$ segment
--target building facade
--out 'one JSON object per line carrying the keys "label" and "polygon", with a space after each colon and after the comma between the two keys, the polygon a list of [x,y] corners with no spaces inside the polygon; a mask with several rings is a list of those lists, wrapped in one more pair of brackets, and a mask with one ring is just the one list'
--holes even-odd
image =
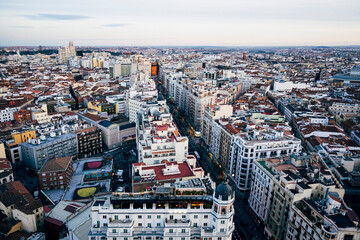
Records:
{"label": "building facade", "polygon": [[8,159],[4,158],[0,158],[0,184],[7,183],[5,182],[10,182],[14,181],[13,171],[10,163]]}
{"label": "building facade", "polygon": [[27,130],[22,132],[18,131],[11,133],[12,139],[5,141],[5,149],[7,158],[10,160],[14,167],[15,166],[21,164],[22,162],[21,144],[33,139],[37,139],[36,132],[35,130]]}
{"label": "building facade", "polygon": [[80,130],[75,132],[77,135],[78,153],[78,157],[80,158],[89,157],[102,152],[102,140],[101,131],[99,128],[95,127],[91,127],[89,128]]}
{"label": "building facade", "polygon": [[32,232],[41,231],[43,228],[44,216],[43,205],[39,199],[35,200],[32,196],[27,190],[18,180],[14,182],[10,182],[0,185],[0,210],[6,217],[5,221],[17,220],[21,221],[22,225],[22,229],[27,232]]}
{"label": "building facade", "polygon": [[233,109],[231,105],[210,105],[205,107],[205,110],[203,116],[201,127],[201,134],[204,141],[207,145],[211,145],[211,141],[212,137],[211,133],[212,133],[213,120],[219,119],[222,118],[227,118],[231,116],[233,112]]}
{"label": "building facade", "polygon": [[251,182],[251,178],[253,163],[256,159],[267,157],[267,158],[274,157],[287,156],[294,153],[299,154],[301,150],[301,141],[293,136],[284,134],[284,131],[280,130],[267,128],[268,129],[256,130],[248,132],[234,138],[231,145],[229,173],[231,178],[241,192],[250,190]]}
{"label": "building facade", "polygon": [[58,135],[54,132],[47,137],[41,135],[40,139],[34,139],[28,142],[21,144],[22,157],[24,164],[34,170],[39,170],[46,161],[53,158],[57,157],[70,156],[76,156],[78,152],[77,135],[73,133],[69,133],[62,135]]}
{"label": "building facade", "polygon": [[75,57],[76,55],[76,51],[72,41],[70,41],[69,44],[69,46],[65,46],[64,48],[59,48],[58,53],[59,51],[59,62],[60,64],[64,64],[68,63],[68,61],[71,57]]}
{"label": "building facade", "polygon": [[63,189],[67,187],[68,184],[71,180],[73,173],[73,164],[72,155],[67,157],[58,157],[47,161],[38,172],[38,175],[40,187],[43,191],[44,190]]}
{"label": "building facade", "polygon": [[266,164],[266,161],[257,160],[254,163],[252,181],[251,186],[251,190],[248,202],[252,210],[259,219],[264,223],[267,218],[273,189],[272,190],[273,182],[272,180],[273,174]]}
{"label": "building facade", "polygon": [[228,184],[224,183],[217,187],[213,195],[189,195],[171,194],[172,188],[157,188],[156,192],[148,192],[143,195],[139,194],[134,194],[116,193],[112,196],[109,196],[96,198],[92,207],[92,226],[89,235],[89,240],[99,240],[104,238],[123,239],[146,239],[151,240],[160,239],[173,240],[177,239],[181,240],[190,239],[212,239],[223,240],[232,239],[232,234],[234,230],[234,225],[233,221],[234,209],[233,205],[234,199],[234,195],[231,188]]}
{"label": "building facade", "polygon": [[345,239],[354,240],[360,238],[360,231],[356,224],[349,215],[349,211],[353,213],[351,209],[349,210],[336,193],[328,193],[323,202],[314,201],[309,199],[305,199],[295,203],[292,207],[289,216],[287,233],[286,238],[290,240],[303,240],[307,239],[322,240],[332,240],[330,239],[339,240]]}

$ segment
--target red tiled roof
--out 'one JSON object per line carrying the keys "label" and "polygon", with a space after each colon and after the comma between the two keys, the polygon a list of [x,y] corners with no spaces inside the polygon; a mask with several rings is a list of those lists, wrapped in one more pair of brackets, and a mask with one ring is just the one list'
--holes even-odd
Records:
{"label": "red tiled roof", "polygon": [[4,169],[2,170],[8,169],[12,169],[11,165],[8,159],[4,158],[0,158],[0,169]]}
{"label": "red tiled roof", "polygon": [[44,206],[43,209],[45,213],[48,213],[52,210],[48,207],[50,206]]}
{"label": "red tiled roof", "polygon": [[328,194],[329,197],[335,201],[339,202],[340,203],[341,203],[340,199],[339,199],[335,197],[330,194]]}
{"label": "red tiled roof", "polygon": [[100,116],[88,113],[84,113],[86,114],[79,114],[94,121],[98,121],[107,119],[108,118],[100,117]]}
{"label": "red tiled roof", "polygon": [[141,163],[133,163],[134,168],[135,167],[147,165],[143,162],[139,162]]}
{"label": "red tiled roof", "polygon": [[64,223],[56,219],[49,217],[48,216],[45,220],[45,221],[53,224],[58,226],[62,226],[63,224]]}

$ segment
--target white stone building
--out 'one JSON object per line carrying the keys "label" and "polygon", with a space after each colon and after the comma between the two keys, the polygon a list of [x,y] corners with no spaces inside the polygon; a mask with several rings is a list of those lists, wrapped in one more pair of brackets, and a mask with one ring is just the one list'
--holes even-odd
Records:
{"label": "white stone building", "polygon": [[171,115],[166,107],[153,107],[139,115],[137,123],[137,145],[139,161],[148,164],[146,165],[158,164],[165,160],[170,161],[182,162],[188,157],[188,138],[180,136],[176,125],[173,123]]}
{"label": "white stone building", "polygon": [[212,129],[214,124],[213,120],[214,120],[222,118],[227,118],[231,116],[233,112],[233,107],[230,105],[210,105],[205,107],[205,110],[203,116],[201,127],[201,135],[204,141],[207,145],[211,145],[212,135]]}
{"label": "white stone building", "polygon": [[272,193],[273,179],[272,181],[273,174],[268,166],[266,166],[266,161],[254,161],[253,174],[251,186],[251,190],[248,202],[251,208],[256,215],[265,223],[268,214],[268,210],[270,205]]}
{"label": "white stone building", "polygon": [[231,240],[234,229],[233,217],[234,213],[234,195],[232,189],[226,182],[218,186],[212,195],[210,194],[203,195],[203,190],[197,195],[187,195],[186,191],[181,191],[176,187],[159,187],[153,192],[145,192],[144,194],[114,193],[113,197],[111,195],[95,198],[92,208],[92,226],[89,235],[89,240],[112,239],[128,239],[126,240],[140,239],[155,240],[155,239],[178,240],[203,239]]}
{"label": "white stone building", "polygon": [[284,134],[284,132],[290,132],[290,128],[286,131],[282,128],[273,128],[267,127],[263,128],[257,127],[256,129],[239,135],[234,138],[231,145],[229,173],[231,178],[235,183],[237,187],[240,191],[250,191],[251,177],[254,159],[286,156],[294,153],[298,154],[301,150],[301,141],[293,136],[292,135]]}
{"label": "white stone building", "polygon": [[16,108],[3,108],[5,109],[0,109],[0,122],[10,121],[14,120],[14,112],[18,111],[17,110]]}

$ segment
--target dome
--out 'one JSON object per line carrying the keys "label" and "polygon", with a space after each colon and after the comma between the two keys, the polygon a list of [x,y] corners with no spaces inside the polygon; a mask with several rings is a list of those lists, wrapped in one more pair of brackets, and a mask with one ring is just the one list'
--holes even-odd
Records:
{"label": "dome", "polygon": [[221,196],[221,200],[225,201],[229,200],[232,196],[233,195],[233,191],[230,185],[226,182],[217,186],[215,190],[215,198],[220,199],[220,195]]}

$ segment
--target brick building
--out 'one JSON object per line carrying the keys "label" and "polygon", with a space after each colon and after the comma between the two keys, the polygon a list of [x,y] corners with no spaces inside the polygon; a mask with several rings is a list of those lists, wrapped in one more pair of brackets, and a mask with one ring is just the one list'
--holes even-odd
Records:
{"label": "brick building", "polygon": [[39,171],[38,173],[39,181],[41,189],[45,190],[58,189],[62,189],[66,188],[72,177],[73,173],[73,163],[72,156],[68,156],[66,157],[58,157],[47,161]]}
{"label": "brick building", "polygon": [[30,122],[32,121],[32,117],[31,110],[25,110],[23,109],[17,112],[14,112],[14,121],[15,119],[18,123],[25,122]]}

